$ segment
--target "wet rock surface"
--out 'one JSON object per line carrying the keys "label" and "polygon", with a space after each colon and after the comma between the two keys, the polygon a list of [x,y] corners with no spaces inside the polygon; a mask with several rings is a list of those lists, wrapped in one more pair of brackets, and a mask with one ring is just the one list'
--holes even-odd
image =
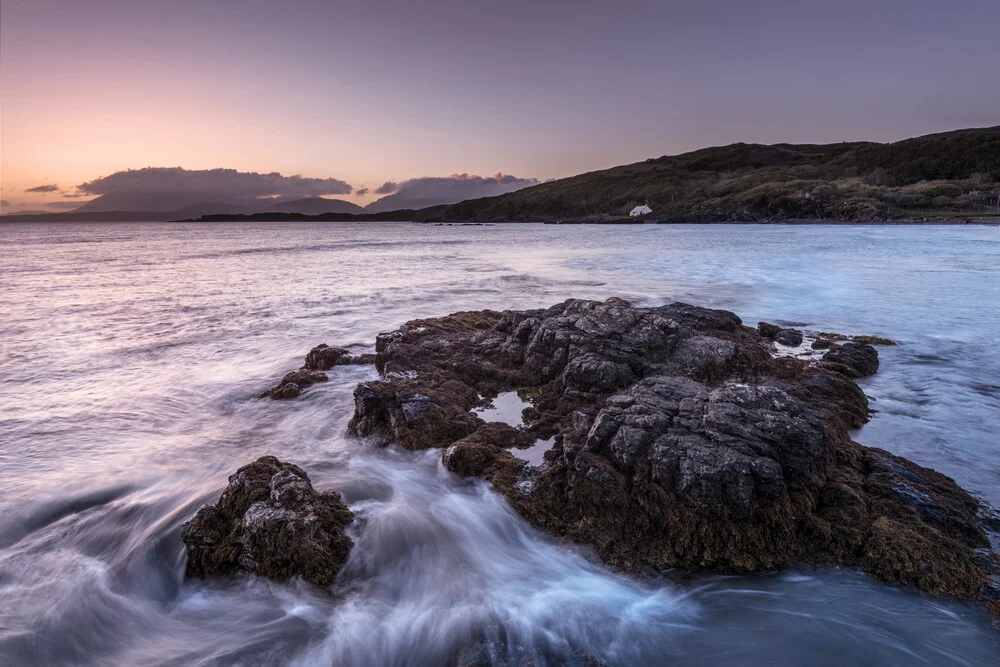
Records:
{"label": "wet rock surface", "polygon": [[257,398],[288,399],[299,397],[304,389],[317,383],[329,381],[328,375],[323,372],[339,365],[373,364],[375,356],[371,354],[352,354],[348,349],[331,347],[326,344],[320,344],[312,349],[307,355],[304,364],[301,369],[287,373],[282,379],[278,385],[258,395]]}
{"label": "wet rock surface", "polygon": [[796,347],[802,344],[803,340],[803,334],[801,330],[789,328],[789,329],[781,329],[774,339],[779,343],[791,347]]}
{"label": "wet rock surface", "polygon": [[186,576],[206,577],[244,572],[279,580],[298,576],[318,586],[330,586],[345,562],[352,544],[343,530],[355,518],[336,492],[315,492],[306,473],[294,464],[283,462],[272,456],[265,456],[243,467],[229,477],[229,484],[216,504],[204,506],[181,530],[187,553]]}
{"label": "wet rock surface", "polygon": [[[869,420],[868,398],[853,380],[878,370],[878,354],[870,345],[854,342],[836,345],[818,361],[774,356],[772,339],[781,331],[747,328],[735,314],[678,303],[639,309],[617,298],[602,302],[572,300],[541,310],[467,312],[412,322],[377,338],[375,364],[383,379],[358,385],[350,428],[356,434],[413,449],[441,447],[444,466],[456,473],[488,480],[525,518],[554,535],[592,547],[605,562],[629,571],[668,569],[743,573],[776,569],[798,562],[857,567],[884,581],[971,600],[984,600],[997,564],[977,516],[978,502],[949,478],[884,451],[853,443],[848,432]],[[511,389],[530,392],[535,399],[523,427],[484,422],[470,410]],[[530,466],[509,450],[555,436],[541,466]]]}

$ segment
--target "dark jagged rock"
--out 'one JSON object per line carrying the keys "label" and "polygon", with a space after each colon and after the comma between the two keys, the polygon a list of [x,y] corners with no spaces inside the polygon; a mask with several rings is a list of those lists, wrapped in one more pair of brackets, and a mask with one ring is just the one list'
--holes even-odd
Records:
{"label": "dark jagged rock", "polygon": [[775,338],[776,342],[789,347],[796,347],[802,344],[803,340],[803,332],[797,329],[788,328],[788,329],[781,329]]}
{"label": "dark jagged rock", "polygon": [[852,337],[852,341],[857,343],[878,346],[897,346],[896,342],[890,339],[884,337],[869,335],[864,335],[862,336],[856,336]]}
{"label": "dark jagged rock", "polygon": [[833,344],[828,340],[820,338],[815,340],[811,344],[811,348],[819,350],[820,349],[829,349]]}
{"label": "dark jagged rock", "polygon": [[287,399],[296,397],[300,395],[302,390],[314,384],[328,381],[328,376],[324,373],[319,371],[309,370],[298,370],[286,374],[277,386],[257,396],[260,398]]}
{"label": "dark jagged rock", "polygon": [[778,335],[782,330],[780,326],[763,321],[758,323],[757,331],[763,337],[772,340],[776,339]]}
{"label": "dark jagged rock", "polygon": [[335,348],[325,344],[314,347],[307,355],[304,364],[300,370],[287,373],[278,385],[258,395],[257,398],[285,399],[296,398],[301,394],[302,390],[316,383],[328,381],[328,376],[323,372],[339,365],[358,365],[373,364],[376,356],[372,354],[364,354],[356,355],[344,348]]}
{"label": "dark jagged rock", "polygon": [[215,505],[206,505],[182,528],[182,538],[187,550],[186,576],[207,577],[243,571],[277,580],[298,576],[318,586],[330,586],[345,561],[353,543],[344,531],[354,516],[335,492],[315,492],[306,473],[294,464],[283,462],[272,456],[265,456],[230,475],[228,486]]}
{"label": "dark jagged rock", "polygon": [[338,365],[359,365],[374,364],[375,354],[354,354],[345,348],[335,348],[325,344],[320,344],[312,349],[306,356],[303,370],[316,370],[323,371],[328,370]]}
{"label": "dark jagged rock", "polygon": [[305,358],[304,369],[325,371],[337,365],[345,356],[349,355],[349,351],[344,348],[335,348],[325,344],[320,344],[312,349]]}
{"label": "dark jagged rock", "polygon": [[[784,567],[795,562],[857,566],[883,580],[967,599],[977,599],[989,572],[977,562],[977,550],[991,547],[976,518],[977,502],[949,478],[878,449],[853,443],[848,432],[869,420],[868,399],[853,379],[877,371],[878,353],[868,345],[851,342],[835,348],[817,362],[772,355],[772,342],[728,312],[678,304],[639,309],[617,298],[602,302],[571,300],[544,310],[467,312],[412,322],[377,338],[375,364],[384,379],[357,386],[351,431],[413,449],[441,447],[444,466],[458,474],[486,479],[528,520],[556,535],[593,547],[606,562],[629,570],[680,568],[695,571],[752,572]],[[470,410],[502,391],[530,389],[535,401],[522,428],[485,423]],[[529,466],[509,450],[555,435],[541,467]]]}
{"label": "dark jagged rock", "polygon": [[877,372],[879,366],[878,353],[871,345],[853,342],[849,342],[832,349],[823,356],[821,364],[826,367],[841,373],[848,377],[853,378],[865,377],[873,375]]}

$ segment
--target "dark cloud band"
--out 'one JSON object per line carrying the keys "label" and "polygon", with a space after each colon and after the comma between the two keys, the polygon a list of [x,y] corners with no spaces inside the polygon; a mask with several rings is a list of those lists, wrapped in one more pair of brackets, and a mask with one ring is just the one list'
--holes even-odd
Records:
{"label": "dark cloud band", "polygon": [[253,172],[241,172],[231,169],[191,170],[180,168],[151,168],[117,172],[82,184],[77,187],[80,192],[91,195],[105,195],[129,192],[196,192],[217,199],[268,197],[311,197],[348,194],[352,193],[352,187],[347,182],[332,178],[309,178],[298,175],[286,176],[276,172],[264,174]]}

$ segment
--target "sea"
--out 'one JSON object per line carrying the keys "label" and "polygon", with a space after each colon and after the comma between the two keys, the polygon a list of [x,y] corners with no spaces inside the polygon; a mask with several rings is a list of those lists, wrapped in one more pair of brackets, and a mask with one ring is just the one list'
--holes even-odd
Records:
{"label": "sea", "polygon": [[[853,437],[947,474],[975,495],[1000,505],[1000,228],[993,226],[735,225],[435,225],[408,223],[241,223],[0,224],[0,665],[447,665],[474,658],[505,665],[751,665],[1000,665],[1000,635],[987,611],[976,606],[884,585],[855,570],[804,567],[759,575],[631,578],[601,565],[586,549],[558,542],[529,526],[487,485],[445,471],[437,451],[413,452],[366,443],[346,433],[355,385],[377,377],[373,366],[336,367],[328,381],[289,401],[255,400],[320,342],[370,352],[376,335],[412,319],[468,310],[541,308],[571,298],[620,297],[643,306],[679,301],[734,311],[751,327],[761,320],[799,323],[799,328],[890,337],[899,345],[880,348],[881,370],[862,382],[876,412]],[[300,465],[319,489],[338,490],[360,519],[350,530],[356,544],[337,584],[324,591],[298,581],[277,583],[249,576],[185,580],[181,527],[203,504],[215,502],[234,470],[266,453]]]}

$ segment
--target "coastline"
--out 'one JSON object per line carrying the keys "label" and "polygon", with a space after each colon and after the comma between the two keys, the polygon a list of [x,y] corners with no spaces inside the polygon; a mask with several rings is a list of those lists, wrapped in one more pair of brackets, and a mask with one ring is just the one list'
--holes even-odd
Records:
{"label": "coastline", "polygon": [[460,221],[433,219],[422,219],[405,215],[378,214],[368,215],[334,214],[307,215],[301,214],[237,214],[231,215],[217,214],[186,219],[174,219],[146,214],[101,216],[97,215],[43,214],[39,215],[14,215],[0,216],[0,224],[75,223],[81,224],[110,223],[210,223],[245,222],[283,223],[290,222],[355,222],[359,223],[406,222],[439,226],[489,226],[509,224],[572,225],[815,225],[864,226],[1000,226],[1000,215],[923,217],[905,217],[873,220],[818,218],[730,219],[678,218],[652,219],[593,217],[544,220],[500,220]]}

